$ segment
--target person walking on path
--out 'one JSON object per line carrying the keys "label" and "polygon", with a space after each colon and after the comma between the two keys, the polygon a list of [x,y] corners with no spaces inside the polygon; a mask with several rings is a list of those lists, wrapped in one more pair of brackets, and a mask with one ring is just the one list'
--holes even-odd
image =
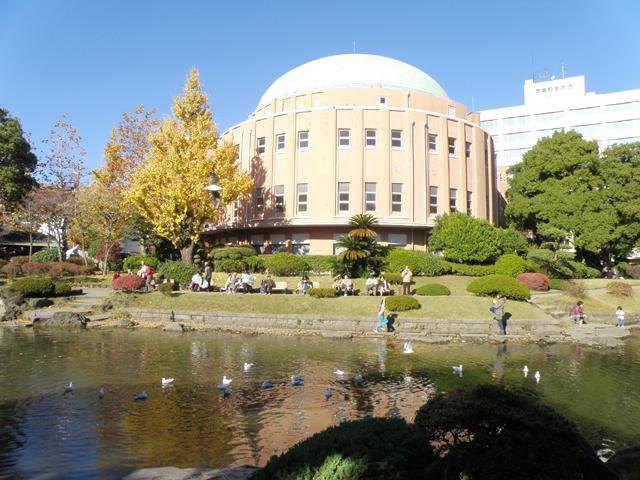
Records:
{"label": "person walking on path", "polygon": [[494,319],[498,324],[500,335],[506,335],[506,325],[504,319],[504,310],[506,299],[501,293],[498,293],[492,302],[490,310],[493,314]]}
{"label": "person walking on path", "polygon": [[622,328],[624,328],[624,318],[625,314],[624,311],[621,306],[618,306],[615,314],[616,316],[617,321],[616,326]]}
{"label": "person walking on path", "polygon": [[374,332],[378,333],[380,328],[384,328],[387,323],[386,312],[386,301],[385,297],[383,297],[378,307],[377,314],[377,324],[375,328],[374,327]]}
{"label": "person walking on path", "polygon": [[402,281],[402,295],[409,295],[411,290],[411,286],[412,278],[413,274],[409,267],[410,266],[405,266],[401,273]]}
{"label": "person walking on path", "polygon": [[583,303],[582,301],[578,301],[575,306],[571,309],[569,313],[575,324],[580,325],[585,324],[586,315],[584,314]]}

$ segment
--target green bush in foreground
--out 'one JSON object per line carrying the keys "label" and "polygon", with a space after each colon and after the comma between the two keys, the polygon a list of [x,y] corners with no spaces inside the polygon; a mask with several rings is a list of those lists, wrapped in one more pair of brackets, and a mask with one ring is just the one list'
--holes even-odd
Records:
{"label": "green bush in foreground", "polygon": [[312,288],[308,290],[309,296],[316,298],[332,298],[336,297],[336,291],[332,288]]}
{"label": "green bush in foreground", "polygon": [[411,310],[420,309],[421,307],[420,303],[415,298],[411,296],[406,295],[404,296],[391,296],[386,299],[386,307],[389,311],[394,312],[398,312]]}
{"label": "green bush in foreground", "polygon": [[423,285],[416,290],[416,294],[420,296],[450,296],[450,290],[445,286],[441,284],[433,283],[435,284],[427,284]]}
{"label": "green bush in foreground", "polygon": [[526,272],[526,261],[522,258],[517,255],[513,254],[506,254],[501,257],[496,261],[495,266],[495,273],[499,275],[506,275],[514,278],[521,274]]}
{"label": "green bush in foreground", "polygon": [[393,418],[367,418],[360,420],[345,422],[338,426],[331,427],[301,442],[280,456],[274,456],[264,468],[254,473],[251,478],[257,480],[380,480],[384,479],[395,480],[411,478],[425,478],[426,470],[434,459],[425,435],[412,429],[403,419]]}
{"label": "green bush in foreground", "polygon": [[306,262],[309,266],[309,271],[318,274],[326,273],[332,271],[333,265],[334,255],[305,255],[304,258]]}
{"label": "green bush in foreground", "polygon": [[71,295],[72,291],[72,288],[70,283],[63,281],[56,281],[54,284],[54,294],[57,296],[67,296]]}
{"label": "green bush in foreground", "polygon": [[193,265],[188,264],[180,261],[167,261],[159,265],[158,272],[159,276],[170,280],[172,279],[182,287],[187,288],[193,275],[197,272],[197,268]]}
{"label": "green bush in foreground", "polygon": [[553,279],[549,279],[549,288],[551,289],[560,290],[564,290],[567,288],[569,281],[568,281],[564,279],[559,279],[551,278]]}
{"label": "green bush in foreground", "polygon": [[433,446],[436,460],[428,477],[422,478],[455,479],[606,479],[615,478],[596,456],[593,450],[574,425],[551,408],[541,404],[533,398],[493,385],[480,385],[469,388],[457,390],[447,393],[439,393],[420,408],[416,413],[415,428],[428,436],[428,445]]}
{"label": "green bush in foreground", "polygon": [[10,286],[11,290],[15,291],[25,297],[45,297],[53,295],[55,290],[54,282],[50,278],[42,277],[26,277],[15,280]]}
{"label": "green bush in foreground", "polygon": [[484,296],[493,296],[499,293],[510,299],[519,300],[525,300],[530,298],[530,292],[527,286],[513,278],[505,275],[490,275],[474,279],[467,287],[468,292]]}

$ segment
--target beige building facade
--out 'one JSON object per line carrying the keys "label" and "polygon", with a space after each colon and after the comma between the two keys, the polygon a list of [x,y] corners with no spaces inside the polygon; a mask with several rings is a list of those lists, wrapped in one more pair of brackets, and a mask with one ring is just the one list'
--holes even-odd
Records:
{"label": "beige building facade", "polygon": [[356,213],[370,213],[377,217],[379,240],[384,243],[423,251],[437,215],[458,210],[496,223],[496,169],[490,136],[479,125],[479,118],[461,104],[450,99],[440,85],[425,73],[403,62],[374,55],[353,54],[327,57],[302,65],[279,78],[264,94],[257,107],[247,120],[228,129],[222,136],[223,140],[237,145],[240,165],[254,177],[254,191],[249,201],[230,207],[226,214],[226,222],[204,233],[204,238],[211,244],[251,244],[263,252],[290,251],[300,254],[335,254],[335,241],[349,230],[348,219]]}

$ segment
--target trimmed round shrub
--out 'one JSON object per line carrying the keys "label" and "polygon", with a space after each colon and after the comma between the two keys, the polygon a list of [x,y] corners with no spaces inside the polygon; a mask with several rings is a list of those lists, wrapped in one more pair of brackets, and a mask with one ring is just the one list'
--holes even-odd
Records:
{"label": "trimmed round shrub", "polygon": [[335,289],[331,288],[312,288],[307,291],[309,296],[316,298],[332,298],[336,297],[336,293]]}
{"label": "trimmed round shrub", "polygon": [[140,277],[136,275],[122,275],[112,281],[112,288],[115,290],[129,292],[140,290],[145,284],[145,279]]}
{"label": "trimmed round shrub", "polygon": [[123,270],[130,270],[135,273],[141,268],[142,262],[151,267],[154,271],[158,269],[159,260],[155,256],[147,255],[130,255],[124,259],[123,264]]}
{"label": "trimmed round shrub", "polygon": [[417,478],[432,478],[427,476],[427,469],[433,461],[433,455],[424,433],[416,431],[401,418],[366,418],[361,420],[348,421],[329,428],[299,443],[286,452],[278,456],[273,456],[265,467],[251,475],[252,480],[395,480]]}
{"label": "trimmed round shrub", "polygon": [[166,296],[170,296],[172,293],[174,289],[174,284],[168,283],[162,283],[157,286],[157,290],[161,293]]}
{"label": "trimmed round shrub", "polygon": [[[248,270],[248,263],[244,260],[227,258],[227,259],[219,261],[215,263],[215,269],[217,272],[234,273],[245,272],[243,271]],[[245,258],[251,258],[250,256]]]}
{"label": "trimmed round shrub", "polygon": [[256,251],[254,248],[247,246],[240,247],[229,247],[217,248],[212,250],[209,256],[214,259],[215,262],[231,259],[232,260],[237,260],[256,255]]}
{"label": "trimmed round shrub", "polygon": [[517,255],[513,254],[506,254],[501,257],[496,261],[495,266],[495,273],[499,275],[507,275],[511,277],[515,278],[519,275],[526,272],[526,261],[522,258]]}
{"label": "trimmed round shrub", "polygon": [[417,299],[411,296],[406,295],[404,296],[391,296],[386,299],[386,307],[389,311],[396,312],[406,311],[420,309],[421,306]]}
{"label": "trimmed round shrub", "polygon": [[68,262],[61,262],[53,261],[55,262],[33,263],[29,263],[22,265],[22,272],[26,275],[42,275],[49,276],[53,278],[58,278],[62,277],[84,275],[92,272],[91,267],[87,267]]}
{"label": "trimmed round shrub", "polygon": [[427,284],[423,285],[416,290],[416,294],[420,296],[450,296],[450,290],[445,286],[441,284],[433,283],[435,284]]}
{"label": "trimmed round shrub", "polygon": [[465,264],[446,261],[442,260],[443,273],[464,276],[475,276],[477,277],[495,274],[495,265],[479,265]]}
{"label": "trimmed round shrub", "polygon": [[549,278],[545,275],[538,273],[527,272],[529,273],[523,273],[518,275],[516,279],[524,284],[531,290],[541,291],[545,291],[549,290]]}
{"label": "trimmed round shrub", "polygon": [[305,255],[304,258],[309,266],[309,271],[317,274],[330,273],[332,272],[334,256],[332,255]]}
{"label": "trimmed round shrub", "polygon": [[194,265],[189,264],[179,261],[168,261],[160,264],[157,272],[159,277],[171,280],[172,279],[180,286],[187,289],[192,277],[198,270]]}
{"label": "trimmed round shrub", "polygon": [[264,260],[265,268],[268,269],[270,274],[277,276],[294,276],[301,275],[309,271],[309,266],[306,262],[303,256],[295,255],[289,253],[283,252],[264,256]]}
{"label": "trimmed round shrub", "polygon": [[560,290],[564,290],[566,289],[569,282],[567,280],[563,279],[557,279],[551,278],[553,279],[549,279],[549,288],[551,289]]}
{"label": "trimmed round shrub", "polygon": [[417,411],[415,419],[415,428],[428,436],[427,444],[434,448],[435,461],[430,476],[420,478],[457,479],[540,479],[615,478],[599,460],[590,445],[573,424],[551,408],[542,404],[530,396],[509,391],[498,385],[479,385],[468,388],[456,390],[446,393],[438,393]]}
{"label": "trimmed round shrub", "polygon": [[71,287],[70,283],[63,281],[56,281],[54,284],[54,294],[57,296],[67,296],[71,295],[72,291],[72,287]]}
{"label": "trimmed round shrub", "polygon": [[54,294],[55,287],[54,283],[50,278],[42,277],[26,277],[15,280],[10,286],[10,289],[20,294],[25,297],[46,297]]}
{"label": "trimmed round shrub", "polygon": [[509,276],[503,275],[490,275],[477,278],[470,282],[467,288],[468,292],[483,296],[493,296],[499,293],[510,299],[519,300],[525,300],[530,298],[529,288],[524,284]]}
{"label": "trimmed round shrub", "polygon": [[389,284],[396,285],[400,285],[402,282],[402,277],[400,273],[389,273],[385,272],[384,275],[385,278]]}
{"label": "trimmed round shrub", "polygon": [[387,271],[400,274],[406,265],[411,269],[414,275],[436,276],[441,275],[443,271],[443,267],[440,259],[428,252],[423,252],[398,248],[391,248],[387,256]]}
{"label": "trimmed round shrub", "polygon": [[629,297],[633,296],[633,290],[632,286],[624,282],[618,281],[614,281],[608,283],[606,287],[607,293],[619,297]]}
{"label": "trimmed round shrub", "polygon": [[581,262],[571,260],[567,262],[572,272],[572,278],[577,279],[584,279],[599,278],[602,276],[602,272],[596,268],[590,267],[585,264]]}
{"label": "trimmed round shrub", "polygon": [[49,249],[44,249],[37,252],[33,254],[31,258],[31,262],[35,263],[52,262],[59,260],[59,253],[57,248],[47,248]]}

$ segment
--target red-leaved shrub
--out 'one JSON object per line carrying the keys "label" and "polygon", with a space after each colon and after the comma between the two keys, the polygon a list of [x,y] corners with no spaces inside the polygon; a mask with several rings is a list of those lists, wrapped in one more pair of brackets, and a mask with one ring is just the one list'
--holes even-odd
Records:
{"label": "red-leaved shrub", "polygon": [[20,265],[16,263],[12,262],[10,262],[0,268],[0,273],[1,273],[11,278],[14,278],[22,274],[22,270]]}
{"label": "red-leaved shrub", "polygon": [[22,274],[29,276],[48,276],[55,278],[70,276],[84,275],[92,272],[92,270],[84,266],[78,265],[68,262],[45,262],[41,263],[27,263],[22,265]]}
{"label": "red-leaved shrub", "polygon": [[516,279],[521,282],[528,286],[530,290],[545,291],[549,290],[549,279],[546,275],[539,273],[533,273],[529,272],[527,273],[523,273],[517,276]]}
{"label": "red-leaved shrub", "polygon": [[112,286],[114,290],[120,290],[128,292],[135,291],[141,289],[145,284],[145,280],[142,278],[135,275],[124,275],[117,278],[112,281]]}
{"label": "red-leaved shrub", "polygon": [[98,247],[96,253],[96,257],[99,262],[105,262],[105,256],[108,246],[110,246],[109,254],[107,259],[109,268],[112,269],[118,269],[121,267],[121,263],[120,252],[121,248],[120,243],[116,241],[109,244],[106,243]]}

